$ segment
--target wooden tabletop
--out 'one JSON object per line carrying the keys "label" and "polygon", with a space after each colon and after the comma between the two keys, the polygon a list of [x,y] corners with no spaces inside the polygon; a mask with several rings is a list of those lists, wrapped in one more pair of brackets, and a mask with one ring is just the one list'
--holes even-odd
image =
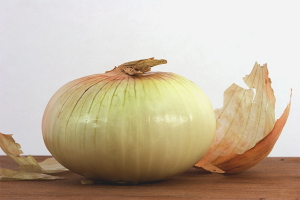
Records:
{"label": "wooden tabletop", "polygon": [[[91,185],[82,185],[80,180],[84,177],[71,172],[66,172],[55,174],[58,176],[65,177],[65,180],[45,181],[4,181],[0,182],[0,199],[173,199],[262,199],[300,199],[300,157],[293,158],[289,157],[282,158],[274,157],[267,158],[256,166],[242,173],[229,175],[215,174],[191,168],[182,174],[175,177],[167,181],[136,185],[121,185],[102,183]],[[0,156],[0,167],[17,170],[18,166],[13,160],[6,156]],[[44,156],[34,156],[38,162],[49,157]]]}

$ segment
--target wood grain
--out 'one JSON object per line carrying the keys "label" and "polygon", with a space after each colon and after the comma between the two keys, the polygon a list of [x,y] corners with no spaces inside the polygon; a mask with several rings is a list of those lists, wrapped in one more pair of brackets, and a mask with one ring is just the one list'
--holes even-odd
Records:
{"label": "wood grain", "polygon": [[[256,166],[242,173],[226,175],[222,174],[213,174],[193,168],[191,168],[182,174],[175,177],[167,181],[136,185],[119,185],[106,183],[102,183],[94,185],[82,185],[80,182],[83,177],[71,172],[65,172],[56,174],[57,176],[66,177],[66,180],[46,181],[12,181],[0,182],[0,199],[262,199],[300,199],[300,157],[292,158],[291,157],[281,158],[267,158]],[[18,165],[7,156],[0,156],[0,167],[18,170]],[[48,158],[45,156],[34,156],[38,162]]]}

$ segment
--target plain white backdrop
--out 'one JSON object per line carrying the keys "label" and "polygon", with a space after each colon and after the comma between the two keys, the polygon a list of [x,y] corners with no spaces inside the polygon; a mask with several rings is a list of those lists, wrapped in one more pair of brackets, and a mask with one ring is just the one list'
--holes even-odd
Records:
{"label": "plain white backdrop", "polygon": [[[153,71],[169,71],[182,75],[197,84],[209,97],[214,108],[222,107],[224,90],[234,82],[245,88],[242,78],[250,73],[255,62],[262,64],[267,63],[276,99],[276,119],[279,118],[288,103],[291,87],[293,91],[292,104],[289,118],[270,156],[300,156],[300,94],[299,68],[300,64],[300,22],[299,1],[198,1],[150,0],[152,1],[124,0],[113,1],[109,0],[63,0],[42,1],[38,0],[0,0],[0,132],[7,134],[12,134],[16,141],[21,144],[24,154],[39,155],[50,155],[44,145],[41,130],[41,123],[44,110],[51,96],[64,84],[74,79],[91,74],[103,73],[124,62],[152,57],[168,60],[168,64],[155,67]],[[0,149],[0,155],[5,154]]]}

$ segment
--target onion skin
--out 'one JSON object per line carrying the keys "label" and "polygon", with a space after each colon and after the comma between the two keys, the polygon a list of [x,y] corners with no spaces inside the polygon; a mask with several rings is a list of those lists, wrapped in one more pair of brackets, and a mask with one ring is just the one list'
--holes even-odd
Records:
{"label": "onion skin", "polygon": [[[272,150],[282,131],[287,121],[289,115],[291,104],[291,99],[284,112],[278,120],[277,120],[273,129],[265,138],[260,141],[252,148],[242,154],[233,154],[226,156],[220,156],[211,162],[212,165],[222,170],[222,173],[239,173],[249,169],[253,167],[259,163],[267,157]],[[198,168],[197,165],[194,167]]]}
{"label": "onion skin", "polygon": [[[292,93],[291,92],[290,102],[281,117],[275,123],[275,104],[276,100],[269,75],[267,64],[261,66],[256,62],[250,74],[245,76],[243,79],[249,89],[242,88],[235,84],[226,89],[224,93],[224,103],[222,108],[215,110],[217,126],[214,140],[208,152],[194,167],[201,168],[214,173],[238,173],[246,170],[254,166],[268,156],[276,142],[288,118],[291,104]],[[253,89],[255,89],[255,96]]]}
{"label": "onion skin", "polygon": [[202,90],[190,81],[174,73],[150,72],[129,76],[116,68],[107,73],[88,76],[69,82],[56,92],[49,102],[44,113],[42,125],[43,138],[46,146],[52,155],[64,166],[74,172],[87,177],[113,182],[137,183],[164,180],[183,172],[197,163],[207,152],[213,140],[216,127],[215,115],[209,100]]}

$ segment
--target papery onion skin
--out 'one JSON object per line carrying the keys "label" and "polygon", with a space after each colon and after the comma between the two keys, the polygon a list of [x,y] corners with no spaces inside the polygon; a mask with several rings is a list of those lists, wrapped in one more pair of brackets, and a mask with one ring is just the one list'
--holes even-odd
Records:
{"label": "papery onion skin", "polygon": [[164,180],[183,172],[198,162],[208,150],[213,140],[216,127],[215,115],[209,100],[202,90],[192,82],[183,77],[173,73],[159,72],[149,72],[132,76],[113,70],[111,72],[84,77],[70,82],[65,85],[56,92],[47,105],[43,118],[42,129],[45,145],[53,156],[64,166],[74,172],[87,177],[114,182],[138,183]]}

